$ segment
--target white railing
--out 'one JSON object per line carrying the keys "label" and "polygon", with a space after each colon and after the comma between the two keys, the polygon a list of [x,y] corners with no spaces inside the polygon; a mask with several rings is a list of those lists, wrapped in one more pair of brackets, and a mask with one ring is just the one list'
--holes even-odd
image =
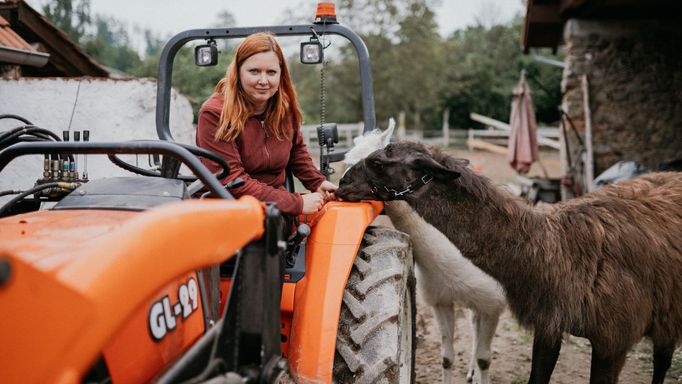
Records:
{"label": "white railing", "polygon": [[[474,113],[470,113],[470,118],[475,121],[479,122],[486,125],[489,128],[485,130],[479,130],[469,129],[467,142],[469,149],[478,147],[495,151],[494,146],[504,146],[504,149],[500,148],[499,151],[506,150],[506,146],[511,132],[511,128],[509,124],[484,116]],[[555,149],[560,149],[560,144],[559,139],[560,135],[559,128],[549,127],[537,127],[538,144],[546,146]]]}
{"label": "white railing", "polygon": [[[395,139],[402,140],[420,141],[442,146],[446,142],[450,145],[463,144],[465,140],[469,149],[478,148],[501,152],[506,152],[506,147],[511,130],[507,123],[471,112],[470,116],[472,120],[485,124],[489,129],[479,130],[472,129],[462,130],[457,129],[441,130],[426,130],[396,129]],[[363,122],[358,123],[337,124],[339,139],[338,148],[343,149],[351,148],[353,144],[353,138],[363,134]],[[555,149],[560,149],[559,139],[560,133],[558,128],[550,127],[538,127],[538,144]],[[301,129],[305,142],[311,151],[316,151],[320,148],[317,136],[317,125],[302,125]]]}

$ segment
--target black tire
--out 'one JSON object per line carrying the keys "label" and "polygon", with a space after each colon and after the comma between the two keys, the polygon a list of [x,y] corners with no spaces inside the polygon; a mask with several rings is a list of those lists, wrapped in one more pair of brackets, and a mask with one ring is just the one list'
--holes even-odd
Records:
{"label": "black tire", "polygon": [[345,289],[338,328],[333,376],[335,383],[374,383],[409,384],[414,382],[416,316],[415,283],[412,251],[408,236],[394,229],[383,227],[368,227]]}

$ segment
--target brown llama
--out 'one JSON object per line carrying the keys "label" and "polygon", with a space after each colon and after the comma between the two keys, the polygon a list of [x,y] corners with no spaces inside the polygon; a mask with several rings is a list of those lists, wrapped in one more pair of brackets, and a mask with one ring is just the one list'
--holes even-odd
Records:
{"label": "brown llama", "polygon": [[343,200],[354,201],[367,199],[404,200],[428,222],[445,234],[473,263],[499,281],[505,289],[510,308],[521,325],[535,330],[529,383],[548,383],[559,355],[563,332],[589,339],[592,346],[590,383],[616,383],[630,347],[646,335],[653,341],[654,363],[653,383],[662,383],[671,362],[674,351],[682,339],[682,173],[656,173],[618,184],[610,185],[587,195],[543,209],[532,208],[468,168],[468,161],[454,158],[418,143],[400,142],[375,152],[351,168],[342,179],[336,195]]}

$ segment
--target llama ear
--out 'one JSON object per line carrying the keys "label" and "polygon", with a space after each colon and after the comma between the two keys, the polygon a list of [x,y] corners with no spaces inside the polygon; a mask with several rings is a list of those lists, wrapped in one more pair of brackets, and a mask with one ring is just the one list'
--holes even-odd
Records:
{"label": "llama ear", "polygon": [[386,147],[390,142],[391,137],[395,127],[395,120],[392,118],[390,118],[388,128],[382,133],[380,138],[382,147]]}
{"label": "llama ear", "polygon": [[413,161],[417,168],[421,168],[427,173],[431,174],[434,178],[444,180],[449,180],[458,178],[462,174],[451,167],[447,167],[439,163],[431,157],[427,156],[419,156]]}

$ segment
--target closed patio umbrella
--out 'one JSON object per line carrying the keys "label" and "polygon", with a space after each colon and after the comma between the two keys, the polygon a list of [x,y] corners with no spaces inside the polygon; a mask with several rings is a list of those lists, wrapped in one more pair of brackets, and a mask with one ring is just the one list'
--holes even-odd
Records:
{"label": "closed patio umbrella", "polygon": [[525,71],[521,73],[521,78],[514,92],[510,117],[510,126],[511,130],[507,156],[507,160],[512,168],[519,173],[524,174],[528,173],[533,162],[538,161],[538,151],[537,128],[536,120],[531,92],[526,80]]}

